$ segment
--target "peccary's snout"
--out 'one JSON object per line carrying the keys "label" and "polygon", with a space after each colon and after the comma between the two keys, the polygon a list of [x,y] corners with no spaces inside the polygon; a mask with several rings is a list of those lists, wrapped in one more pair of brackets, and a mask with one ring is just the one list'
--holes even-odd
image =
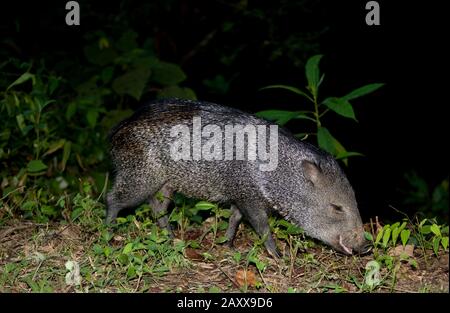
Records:
{"label": "peccary's snout", "polygon": [[370,251],[372,247],[372,243],[364,238],[364,233],[358,234],[354,232],[350,232],[346,235],[348,236],[344,236],[338,235],[337,245],[334,247],[339,251],[347,255],[358,254],[364,254]]}

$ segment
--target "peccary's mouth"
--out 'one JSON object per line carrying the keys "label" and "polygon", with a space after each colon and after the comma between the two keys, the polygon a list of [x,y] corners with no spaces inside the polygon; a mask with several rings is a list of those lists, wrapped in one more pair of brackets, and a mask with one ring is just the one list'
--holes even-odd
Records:
{"label": "peccary's mouth", "polygon": [[343,242],[342,237],[343,236],[339,235],[339,244],[340,246],[347,254],[351,255],[353,251],[351,250],[353,249],[346,247],[348,246],[345,246]]}

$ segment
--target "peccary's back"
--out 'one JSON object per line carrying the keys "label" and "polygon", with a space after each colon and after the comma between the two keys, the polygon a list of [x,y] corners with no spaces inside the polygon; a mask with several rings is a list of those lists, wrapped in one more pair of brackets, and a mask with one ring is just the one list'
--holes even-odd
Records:
{"label": "peccary's back", "polygon": [[216,201],[224,202],[237,197],[235,196],[246,197],[246,191],[254,193],[257,188],[255,179],[253,179],[255,162],[250,162],[243,160],[225,160],[219,161],[193,160],[173,160],[170,151],[170,144],[175,139],[170,133],[171,129],[178,125],[187,125],[192,131],[193,117],[200,117],[202,126],[213,124],[222,127],[226,125],[268,124],[267,122],[256,117],[238,110],[211,103],[182,100],[177,99],[148,104],[136,111],[134,115],[117,125],[110,133],[112,162],[117,172],[128,172],[123,175],[143,175],[152,179],[161,180],[160,184],[168,182],[179,191],[189,196]]}

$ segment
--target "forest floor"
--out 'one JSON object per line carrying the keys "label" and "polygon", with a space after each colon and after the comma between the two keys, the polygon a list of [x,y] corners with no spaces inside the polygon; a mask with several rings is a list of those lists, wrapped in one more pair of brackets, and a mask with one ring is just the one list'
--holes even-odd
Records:
{"label": "forest floor", "polygon": [[[102,220],[92,213],[85,218],[69,223],[63,220],[44,223],[38,223],[20,219],[10,219],[0,224],[0,292],[247,292],[392,292],[396,293],[449,292],[449,257],[448,250],[436,256],[433,251],[411,246],[405,250],[401,245],[380,251],[375,251],[363,256],[344,256],[321,244],[301,235],[298,240],[291,236],[281,239],[277,238],[277,242],[284,256],[277,260],[269,256],[248,224],[241,224],[233,248],[216,242],[223,234],[223,230],[211,231],[211,226],[218,221],[211,217],[201,224],[194,224],[175,231],[175,239],[171,240],[153,224],[140,222],[135,218],[129,219],[111,231],[98,224]],[[376,259],[381,269],[366,269],[367,263]],[[399,249],[410,256],[399,259]]]}

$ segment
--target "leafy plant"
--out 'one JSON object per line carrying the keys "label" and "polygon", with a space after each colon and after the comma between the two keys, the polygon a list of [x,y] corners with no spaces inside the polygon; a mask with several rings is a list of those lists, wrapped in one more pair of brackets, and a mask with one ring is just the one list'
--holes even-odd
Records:
{"label": "leafy plant", "polygon": [[438,255],[440,248],[443,248],[444,252],[446,251],[448,247],[449,240],[448,233],[449,235],[449,230],[448,226],[441,225],[437,225],[435,221],[428,219],[423,219],[418,225],[418,230],[416,233],[416,238],[421,246],[424,248],[432,248],[436,256]]}
{"label": "leafy plant", "polygon": [[443,179],[440,183],[433,187],[422,177],[421,177],[414,171],[410,171],[405,174],[405,179],[407,186],[400,191],[403,195],[403,204],[406,206],[412,206],[422,214],[429,218],[434,217],[438,217],[442,221],[448,221],[449,193],[449,182],[448,178]]}
{"label": "leafy plant", "polygon": [[316,131],[298,134],[295,136],[305,139],[310,135],[316,135],[318,145],[338,159],[342,159],[346,165],[348,161],[348,157],[360,155],[360,153],[352,151],[348,151],[331,133],[323,124],[322,118],[331,111],[342,117],[351,119],[357,122],[353,107],[350,101],[370,93],[380,88],[384,84],[378,83],[374,83],[360,87],[341,97],[330,97],[320,100],[319,95],[319,88],[324,80],[324,74],[320,74],[319,65],[322,55],[316,55],[307,60],[305,71],[308,84],[305,91],[296,87],[284,85],[273,85],[262,88],[262,90],[269,89],[284,89],[294,93],[304,98],[312,104],[312,109],[296,111],[275,110],[259,111],[257,115],[268,120],[272,120],[281,125],[285,125],[288,122],[294,119],[300,119],[314,123]]}

